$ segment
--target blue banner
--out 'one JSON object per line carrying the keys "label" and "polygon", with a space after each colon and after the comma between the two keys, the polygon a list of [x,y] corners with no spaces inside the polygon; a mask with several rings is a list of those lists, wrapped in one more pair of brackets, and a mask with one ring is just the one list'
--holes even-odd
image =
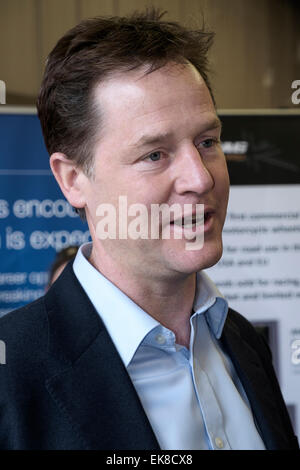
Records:
{"label": "blue banner", "polygon": [[30,302],[43,295],[48,279],[48,272],[57,252],[70,245],[79,245],[90,240],[87,224],[83,223],[73,209],[65,199],[58,186],[51,172],[49,165],[49,157],[44,144],[39,121],[35,112],[31,114],[6,112],[3,106],[0,115],[0,258],[0,316],[12,310]]}

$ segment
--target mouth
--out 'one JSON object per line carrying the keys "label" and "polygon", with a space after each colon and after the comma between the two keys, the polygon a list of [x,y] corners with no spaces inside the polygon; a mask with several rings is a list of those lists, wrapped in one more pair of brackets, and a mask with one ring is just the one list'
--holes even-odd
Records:
{"label": "mouth", "polygon": [[205,227],[212,217],[213,215],[213,211],[211,210],[204,210],[204,215],[192,214],[187,216],[181,217],[170,222],[170,226],[171,225],[179,227],[183,227],[186,229],[195,229],[201,226]]}

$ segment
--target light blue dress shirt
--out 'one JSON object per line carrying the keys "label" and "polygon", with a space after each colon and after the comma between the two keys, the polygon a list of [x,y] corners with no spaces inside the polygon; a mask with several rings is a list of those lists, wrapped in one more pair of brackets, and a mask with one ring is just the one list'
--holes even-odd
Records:
{"label": "light blue dress shirt", "polygon": [[230,359],[221,348],[219,342],[229,305],[206,274],[202,272],[197,273],[197,287],[193,308],[194,312],[190,319],[191,328],[190,349],[176,343],[175,335],[143,310],[88,262],[92,244],[85,244],[79,249],[73,265],[74,272],[104,323],[121,358],[129,374],[161,448],[167,450],[211,449],[216,450],[265,450],[264,445],[255,425],[246,395]]}

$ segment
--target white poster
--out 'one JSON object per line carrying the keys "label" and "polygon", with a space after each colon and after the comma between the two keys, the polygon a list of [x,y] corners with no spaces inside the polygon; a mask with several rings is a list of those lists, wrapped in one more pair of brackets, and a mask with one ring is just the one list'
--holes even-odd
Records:
{"label": "white poster", "polygon": [[228,300],[231,307],[241,313],[266,335],[273,354],[273,361],[284,398],[289,409],[296,434],[300,435],[300,185],[253,185],[249,186],[232,186],[227,217],[223,235],[224,247],[223,257],[217,265],[206,271],[216,283],[223,294]]}

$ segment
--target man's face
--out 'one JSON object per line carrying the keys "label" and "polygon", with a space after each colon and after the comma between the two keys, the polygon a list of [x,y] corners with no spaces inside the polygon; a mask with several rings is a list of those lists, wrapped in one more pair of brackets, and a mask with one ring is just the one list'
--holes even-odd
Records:
{"label": "man's face", "polygon": [[[225,158],[220,145],[220,126],[210,94],[201,76],[192,65],[181,66],[174,64],[169,64],[145,76],[144,68],[119,74],[97,87],[95,94],[102,116],[102,122],[98,142],[95,149],[94,177],[86,180],[83,188],[86,212],[94,243],[94,252],[98,254],[99,267],[101,272],[101,253],[109,256],[120,269],[135,276],[151,278],[168,278],[180,275],[186,275],[214,265],[222,255],[222,241],[221,234],[225,218],[229,188],[229,181]],[[100,219],[95,215],[99,204],[108,203],[118,207],[119,196],[127,196],[127,205],[140,203],[147,207],[150,213],[151,204],[178,204],[183,208],[185,204],[191,204],[194,210],[197,204],[204,204],[205,214],[204,246],[197,250],[186,250],[186,238],[176,239],[172,236],[173,225],[170,239],[150,239],[100,240],[96,237],[95,228]]]}

